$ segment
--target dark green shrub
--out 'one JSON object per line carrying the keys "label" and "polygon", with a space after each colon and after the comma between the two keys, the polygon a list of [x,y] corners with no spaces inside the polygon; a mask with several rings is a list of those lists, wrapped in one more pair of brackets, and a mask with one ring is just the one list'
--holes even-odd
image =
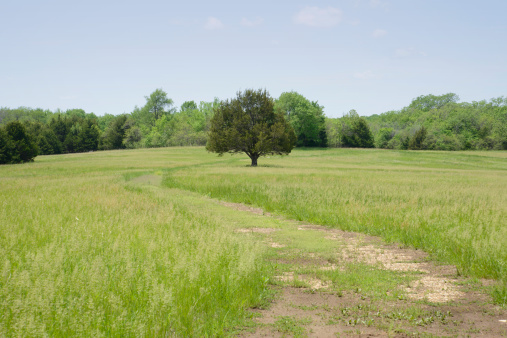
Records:
{"label": "dark green shrub", "polygon": [[5,132],[0,137],[0,150],[2,159],[0,163],[20,163],[32,161],[38,155],[38,149],[36,145],[26,132],[25,128],[19,121],[12,121],[5,126]]}
{"label": "dark green shrub", "polygon": [[6,131],[2,128],[0,126],[0,164],[6,164],[11,163],[12,158],[15,151],[15,148],[14,143],[10,138]]}

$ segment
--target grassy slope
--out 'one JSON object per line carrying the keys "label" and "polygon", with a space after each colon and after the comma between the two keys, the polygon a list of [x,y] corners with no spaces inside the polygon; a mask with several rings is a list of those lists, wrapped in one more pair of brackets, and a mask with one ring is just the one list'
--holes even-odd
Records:
{"label": "grassy slope", "polygon": [[[444,153],[365,150],[296,150],[290,156],[261,159],[259,168],[247,168],[248,158],[240,156],[218,158],[200,148],[168,148],[37,157],[35,163],[0,167],[0,336],[21,335],[155,335],[166,333],[188,336],[213,335],[222,333],[244,315],[243,308],[260,303],[270,271],[260,264],[264,251],[256,244],[232,233],[234,227],[268,226],[265,219],[246,217],[219,205],[205,196],[253,204],[297,219],[376,234],[429,250],[443,260],[456,263],[461,270],[474,275],[500,278],[506,274],[506,186],[507,152]],[[164,175],[166,189],[143,184],[134,178],[145,174]]]}
{"label": "grassy slope", "polygon": [[290,156],[261,159],[259,168],[246,168],[247,159],[231,163],[223,163],[169,173],[167,185],[192,190],[218,198],[257,205],[269,211],[276,211],[293,218],[344,229],[379,235],[391,241],[396,241],[427,250],[443,261],[456,264],[461,272],[479,277],[505,278],[507,274],[507,152],[425,152],[337,149],[320,150],[296,150]]}
{"label": "grassy slope", "polygon": [[260,264],[263,248],[234,234],[232,229],[238,222],[234,212],[196,194],[125,182],[124,177],[132,177],[144,172],[202,161],[202,151],[172,149],[38,157],[36,162],[25,165],[0,167],[0,336],[88,336],[97,335],[120,336],[159,336],[173,333],[179,336],[218,335],[244,317],[244,309],[259,303],[266,286],[268,271]]}

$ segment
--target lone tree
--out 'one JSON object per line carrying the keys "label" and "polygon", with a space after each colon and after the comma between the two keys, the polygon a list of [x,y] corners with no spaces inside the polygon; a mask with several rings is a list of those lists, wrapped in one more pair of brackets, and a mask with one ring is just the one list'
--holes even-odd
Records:
{"label": "lone tree", "polygon": [[290,153],[296,142],[296,136],[292,127],[285,118],[283,112],[274,110],[274,101],[265,90],[256,90],[248,89],[243,92],[238,92],[236,98],[230,100],[222,101],[215,111],[210,127],[206,150],[222,155],[226,153],[245,153],[250,157],[252,166],[257,166],[258,157],[270,154],[284,155]]}

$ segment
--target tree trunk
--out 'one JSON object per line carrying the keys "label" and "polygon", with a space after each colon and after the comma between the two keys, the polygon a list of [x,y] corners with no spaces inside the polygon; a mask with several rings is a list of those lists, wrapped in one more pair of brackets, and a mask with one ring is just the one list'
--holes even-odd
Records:
{"label": "tree trunk", "polygon": [[257,165],[257,160],[259,156],[252,155],[250,158],[251,158],[251,165],[252,167],[256,167]]}

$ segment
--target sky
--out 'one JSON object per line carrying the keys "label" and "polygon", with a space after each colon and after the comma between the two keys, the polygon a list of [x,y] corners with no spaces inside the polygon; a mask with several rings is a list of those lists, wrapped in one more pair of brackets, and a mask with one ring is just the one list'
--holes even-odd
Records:
{"label": "sky", "polygon": [[16,108],[21,106],[54,110],[79,108],[98,115],[128,113],[146,103],[145,97],[161,87],[178,108],[185,100],[208,101],[233,98],[239,90],[265,88],[274,99],[284,92],[294,91],[323,106],[326,117],[339,117],[354,108],[362,117],[400,109],[420,95],[440,95],[451,92],[458,94],[462,102],[478,101],[507,95],[507,0],[368,0],[316,1],[287,0],[227,1],[146,1],[1,0],[0,5],[0,107]]}

